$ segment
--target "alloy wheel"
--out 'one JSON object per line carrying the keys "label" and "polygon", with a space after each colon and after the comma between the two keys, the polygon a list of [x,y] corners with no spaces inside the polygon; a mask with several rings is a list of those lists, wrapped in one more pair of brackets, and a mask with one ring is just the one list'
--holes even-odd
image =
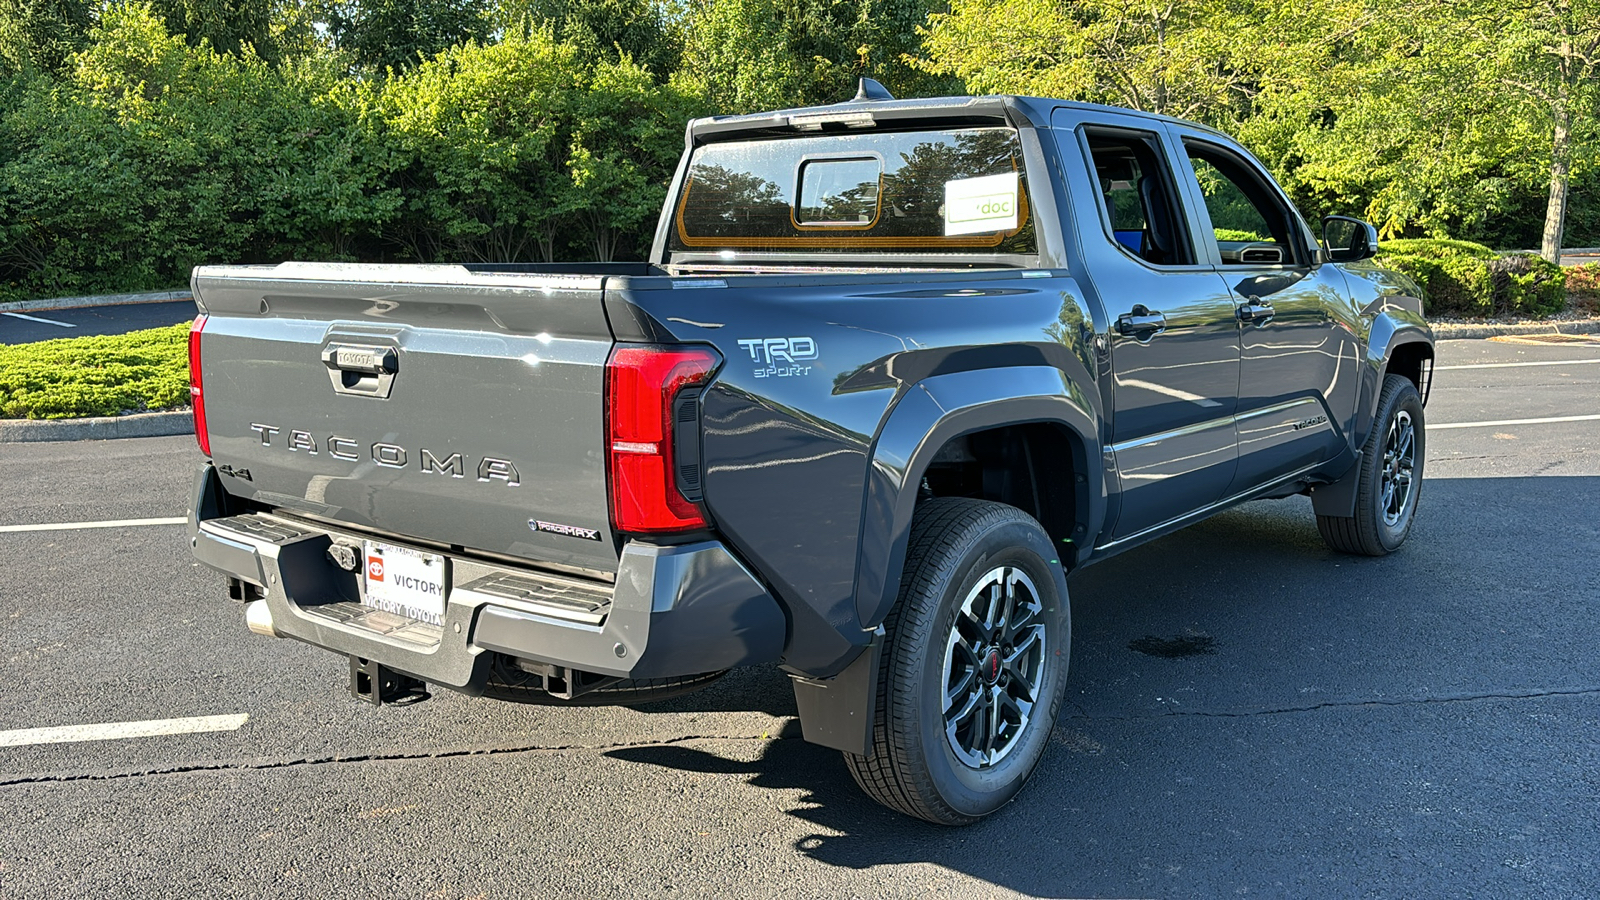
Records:
{"label": "alloy wheel", "polygon": [[994,568],[981,577],[962,602],[948,637],[944,661],[944,719],[946,735],[954,754],[967,766],[979,769],[995,765],[1015,747],[1030,721],[1044,673],[1047,649],[1044,612],[1037,588],[1025,572],[1013,565]]}

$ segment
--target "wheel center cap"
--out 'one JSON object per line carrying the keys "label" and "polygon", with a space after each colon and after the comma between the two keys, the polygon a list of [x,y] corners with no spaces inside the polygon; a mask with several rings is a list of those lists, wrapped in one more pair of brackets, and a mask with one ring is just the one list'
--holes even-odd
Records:
{"label": "wheel center cap", "polygon": [[986,684],[993,685],[998,681],[1001,670],[1001,656],[998,648],[992,648],[983,659],[980,669],[981,678]]}

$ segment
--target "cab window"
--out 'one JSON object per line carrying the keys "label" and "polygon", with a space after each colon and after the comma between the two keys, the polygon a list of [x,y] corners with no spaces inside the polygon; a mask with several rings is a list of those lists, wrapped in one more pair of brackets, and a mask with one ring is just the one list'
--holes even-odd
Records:
{"label": "cab window", "polygon": [[1156,135],[1139,132],[1090,130],[1085,131],[1091,161],[1099,187],[1102,210],[1110,228],[1109,237],[1126,252],[1152,265],[1161,266],[1193,264],[1194,259],[1187,232],[1182,228],[1174,183],[1165,164]]}
{"label": "cab window", "polygon": [[1231,152],[1202,142],[1185,141],[1185,147],[1213,229],[1212,238],[1216,243],[1222,262],[1226,265],[1290,264],[1295,263],[1294,216],[1282,203],[1275,192],[1253,167]]}

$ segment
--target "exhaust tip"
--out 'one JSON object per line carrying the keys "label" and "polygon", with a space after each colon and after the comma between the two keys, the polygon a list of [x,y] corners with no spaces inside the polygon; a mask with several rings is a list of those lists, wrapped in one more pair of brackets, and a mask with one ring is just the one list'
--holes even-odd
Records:
{"label": "exhaust tip", "polygon": [[259,635],[271,637],[282,637],[275,629],[271,612],[265,600],[255,600],[245,605],[245,618],[247,626],[251,632]]}

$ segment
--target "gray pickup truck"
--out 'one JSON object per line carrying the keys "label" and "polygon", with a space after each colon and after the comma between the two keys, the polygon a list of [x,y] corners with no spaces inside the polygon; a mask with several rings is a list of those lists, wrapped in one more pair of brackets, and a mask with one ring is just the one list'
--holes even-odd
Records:
{"label": "gray pickup truck", "polygon": [[430,685],[533,704],[640,703],[705,686],[733,667],[777,663],[790,676],[805,739],[840,750],[863,791],[893,809],[940,824],[971,823],[1012,799],[1043,754],[1064,694],[1070,635],[1067,574],[1247,500],[1309,494],[1325,541],[1339,551],[1380,556],[1402,545],[1418,507],[1433,343],[1415,284],[1371,264],[1377,234],[1357,219],[1327,218],[1320,241],[1259,163],[1225,135],[1196,124],[1107,107],[1012,96],[900,100],[867,83],[858,98],[838,105],[692,121],[648,263],[202,267],[193,274],[192,395],[202,451],[188,533],[197,558],[224,574],[252,632],[298,639],[349,657],[351,691],[375,704],[417,700]]}

